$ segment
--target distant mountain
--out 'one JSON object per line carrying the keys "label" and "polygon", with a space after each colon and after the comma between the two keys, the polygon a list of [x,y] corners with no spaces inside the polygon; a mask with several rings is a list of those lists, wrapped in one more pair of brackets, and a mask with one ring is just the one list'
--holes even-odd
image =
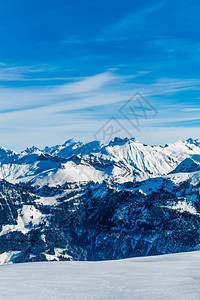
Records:
{"label": "distant mountain", "polygon": [[35,147],[29,148],[19,153],[0,147],[0,263],[52,260],[101,260],[160,254],[193,250],[198,248],[200,244],[200,147],[199,140],[193,140],[181,141],[163,146],[152,146],[141,143],[134,139],[127,139],[116,138],[106,146],[96,141],[85,144],[75,140],[70,140],[63,144],[43,149]]}
{"label": "distant mountain", "polygon": [[200,146],[200,140],[199,139],[195,139],[190,138],[186,140],[186,141],[192,145],[194,145],[198,147]]}
{"label": "distant mountain", "polygon": [[197,156],[193,156],[191,157],[191,158],[187,158],[182,161],[171,173],[171,174],[176,173],[181,173],[179,172],[188,173],[199,171],[200,171],[200,161],[196,161],[196,160],[192,158],[192,157],[198,157],[200,158],[200,154],[199,156],[195,155]]}
{"label": "distant mountain", "polygon": [[193,143],[189,140],[185,142],[181,141],[163,146],[152,146],[143,144],[134,139],[124,139],[116,138],[106,146],[96,141],[84,144],[75,140],[70,140],[59,146],[47,147],[43,150],[33,147],[19,153],[1,148],[0,151],[0,178],[7,180],[12,183],[29,182],[33,185],[37,185],[42,186],[47,184],[51,186],[64,184],[66,182],[86,182],[90,181],[101,182],[105,180],[111,179],[119,183],[134,181],[134,182],[165,175],[171,172],[184,160],[188,158],[192,159],[193,155],[200,155],[200,147],[197,140]]}

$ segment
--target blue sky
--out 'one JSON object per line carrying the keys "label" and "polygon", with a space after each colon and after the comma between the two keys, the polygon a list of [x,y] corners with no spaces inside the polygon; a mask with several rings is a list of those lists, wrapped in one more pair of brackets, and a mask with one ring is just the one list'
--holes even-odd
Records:
{"label": "blue sky", "polygon": [[[146,143],[163,143],[191,137],[199,139],[200,116],[200,18],[200,2],[196,0],[138,1],[100,1],[34,0],[8,0],[0,3],[0,133],[1,145],[19,150],[34,145],[41,147],[59,143],[71,138],[76,138],[84,141],[93,140],[96,133],[111,117],[119,121],[129,134]],[[156,116],[149,110],[146,115],[139,113],[139,131],[133,126],[133,117],[129,121],[120,113],[120,109],[136,92],[140,93],[157,112]],[[126,131],[122,129],[119,135],[126,136]]]}

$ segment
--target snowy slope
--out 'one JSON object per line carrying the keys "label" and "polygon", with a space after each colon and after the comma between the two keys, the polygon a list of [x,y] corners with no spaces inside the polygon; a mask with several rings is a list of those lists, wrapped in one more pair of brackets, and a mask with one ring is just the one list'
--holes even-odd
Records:
{"label": "snowy slope", "polygon": [[1,148],[0,155],[0,178],[13,183],[24,182],[29,182],[33,185],[43,186],[47,184],[51,186],[61,185],[67,182],[87,182],[91,181],[98,182],[105,180],[111,179],[119,183],[134,181],[134,182],[165,175],[172,172],[180,173],[181,172],[193,172],[199,170],[200,144],[198,140],[179,141],[175,143],[162,146],[152,146],[143,144],[134,139],[124,139],[116,138],[106,146],[96,141],[84,144],[75,140],[70,140],[63,144],[51,147],[47,147],[43,150],[34,147],[18,153]]}
{"label": "snowy slope", "polygon": [[168,299],[175,300],[179,299],[186,300],[198,300],[200,293],[200,252],[193,252],[140,258],[128,259],[116,261],[94,262],[74,262],[36,263],[9,265],[5,265],[0,268],[0,280],[1,300],[8,300],[15,299],[26,300],[71,299],[75,300],[118,299],[134,299],[143,300]]}
{"label": "snowy slope", "polygon": [[196,160],[193,158],[187,158],[180,163],[171,173],[186,173],[200,171],[200,163],[199,161],[200,155],[196,156],[195,155],[192,157],[197,157]]}
{"label": "snowy slope", "polygon": [[137,256],[144,256],[196,250],[200,244],[200,182],[196,177],[200,172],[190,173],[190,180],[183,179],[176,182],[172,174],[167,176],[148,179],[144,181],[135,183],[131,182],[119,184],[104,181],[100,184],[92,182],[82,184],[78,183],[69,183],[62,186],[46,187],[39,188],[24,184],[16,185],[0,180],[0,264],[11,262],[15,263],[24,262],[60,260],[98,260],[119,259]]}
{"label": "snowy slope", "polygon": [[4,148],[0,149],[0,179],[0,264],[11,262],[15,263],[22,262],[61,260],[103,260],[162,254],[196,250],[200,244],[200,142],[196,140],[181,141],[163,146],[152,146],[143,144],[134,139],[124,139],[116,138],[107,145],[95,141],[85,144],[71,139],[62,145],[47,147],[43,150],[33,147],[19,153]]}

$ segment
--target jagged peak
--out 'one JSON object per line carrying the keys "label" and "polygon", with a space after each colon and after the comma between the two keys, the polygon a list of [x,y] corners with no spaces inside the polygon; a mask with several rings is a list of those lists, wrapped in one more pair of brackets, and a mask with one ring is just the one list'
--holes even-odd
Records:
{"label": "jagged peak", "polygon": [[182,173],[186,172],[184,173],[199,171],[200,169],[200,162],[196,159],[198,159],[198,154],[195,158],[195,154],[194,156],[185,158],[170,174],[178,173],[180,172]]}
{"label": "jagged peak", "polygon": [[63,144],[62,145],[63,147],[70,146],[77,143],[80,144],[81,144],[83,143],[78,140],[74,138],[73,138],[68,140]]}
{"label": "jagged peak", "polygon": [[17,151],[11,150],[6,148],[2,146],[1,148],[0,146],[0,159],[11,156],[17,155],[19,153]]}
{"label": "jagged peak", "polygon": [[23,152],[27,152],[25,153],[31,154],[37,152],[41,152],[41,151],[38,147],[34,146],[30,147],[27,147],[25,151],[21,151]]}
{"label": "jagged peak", "polygon": [[190,138],[186,140],[187,143],[192,144],[196,146],[200,146],[200,140],[198,139],[196,139]]}
{"label": "jagged peak", "polygon": [[95,150],[96,149],[98,149],[104,146],[102,142],[101,144],[101,142],[97,140],[92,140],[94,141],[88,142],[84,144],[85,146]]}
{"label": "jagged peak", "polygon": [[130,139],[127,137],[124,138],[116,137],[111,141],[109,142],[108,146],[114,146],[118,145],[120,146],[126,144],[128,142],[140,142],[134,138],[130,138]]}

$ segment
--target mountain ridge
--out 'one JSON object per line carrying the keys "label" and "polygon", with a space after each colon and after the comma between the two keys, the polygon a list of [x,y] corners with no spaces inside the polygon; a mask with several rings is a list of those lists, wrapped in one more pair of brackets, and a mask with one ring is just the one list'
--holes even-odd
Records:
{"label": "mountain ridge", "polygon": [[62,145],[58,145],[41,150],[35,147],[23,151],[19,153],[0,148],[0,263],[63,260],[102,260],[162,254],[196,250],[200,247],[200,147],[198,140],[181,141],[163,146],[152,146],[141,143],[134,139],[124,139],[116,138],[106,146],[97,141],[84,144],[71,139]]}
{"label": "mountain ridge", "polygon": [[200,144],[195,140],[181,141],[163,146],[152,146],[141,143],[135,139],[127,139],[115,138],[114,140],[105,145],[97,141],[93,141],[85,144],[75,140],[68,140],[62,145],[58,145],[50,147],[46,147],[42,150],[36,147],[29,148],[19,153],[1,147],[0,166],[0,177],[14,183],[20,182],[21,177],[24,181],[35,180],[35,184],[42,184],[42,177],[44,177],[45,184],[50,181],[55,181],[59,184],[65,183],[59,178],[66,178],[66,181],[101,181],[111,177],[122,182],[132,180],[138,181],[153,177],[166,175],[174,170],[184,159],[189,158],[193,155],[200,155]]}

